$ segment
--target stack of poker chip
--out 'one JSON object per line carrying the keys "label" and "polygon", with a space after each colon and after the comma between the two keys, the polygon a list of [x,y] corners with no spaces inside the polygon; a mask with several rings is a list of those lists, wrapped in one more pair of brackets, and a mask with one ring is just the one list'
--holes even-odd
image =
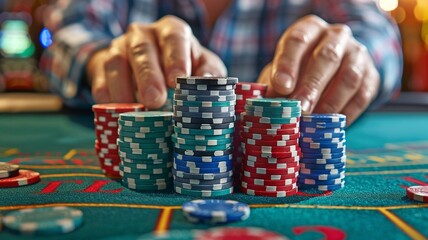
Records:
{"label": "stack of poker chip", "polygon": [[[240,114],[245,111],[245,105],[246,99],[255,98],[261,98],[265,96],[267,88],[267,84],[255,83],[241,83],[237,83],[235,91],[236,97],[235,115],[236,117],[234,137],[234,154],[233,165],[235,173],[240,173],[241,171],[242,156],[241,141],[240,133],[241,123]],[[240,174],[234,174],[235,183],[238,184],[239,180]]]}
{"label": "stack of poker chip", "polygon": [[95,133],[96,133],[95,148],[101,168],[104,174],[111,177],[120,177],[119,172],[119,167],[120,159],[118,153],[118,148],[116,142],[118,135],[118,119],[120,113],[138,111],[144,111],[144,105],[136,103],[111,103],[109,104],[97,104],[92,107],[94,113]]}
{"label": "stack of poker chip", "polygon": [[172,186],[172,175],[171,171],[172,165],[172,144],[171,140],[172,128],[172,112],[151,111],[147,112],[132,112],[124,113],[119,115],[119,124],[117,144],[119,148],[119,153],[121,160],[119,167],[122,178],[122,184],[127,188],[139,191],[147,191],[166,190]]}
{"label": "stack of poker chip", "polygon": [[241,114],[242,120],[241,136],[243,153],[242,164],[241,183],[240,187],[242,192],[250,195],[274,197],[284,197],[296,194],[298,190],[297,185],[297,179],[299,172],[299,157],[301,153],[299,146],[299,121],[301,113],[300,101],[291,99],[276,99],[246,99],[245,112]]}
{"label": "stack of poker chip", "polygon": [[301,130],[300,145],[302,153],[300,174],[298,182],[300,187],[309,188],[315,188],[322,191],[342,189],[345,183],[346,151],[346,140],[345,136],[346,116],[341,114],[313,114],[301,117]]}
{"label": "stack of poker chip", "polygon": [[236,96],[234,90],[238,79],[227,77],[188,77],[184,78],[177,78],[176,88],[174,98],[174,133],[172,137],[174,144],[174,163],[173,168],[174,186],[176,193],[201,197],[208,197],[226,195],[233,192],[233,172],[232,165],[233,151],[232,147],[235,117]]}
{"label": "stack of poker chip", "polygon": [[18,187],[23,186],[34,184],[40,181],[40,173],[33,171],[20,169],[20,166],[16,164],[12,164],[8,163],[0,162],[0,188]]}

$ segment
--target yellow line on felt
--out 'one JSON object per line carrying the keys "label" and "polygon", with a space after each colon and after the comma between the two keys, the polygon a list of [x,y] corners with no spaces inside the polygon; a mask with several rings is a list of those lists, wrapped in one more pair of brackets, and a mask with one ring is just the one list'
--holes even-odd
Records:
{"label": "yellow line on felt", "polygon": [[9,149],[5,151],[4,150],[3,156],[8,156],[13,155],[19,153],[19,152],[18,148],[13,148]]}
{"label": "yellow line on felt", "polygon": [[71,150],[63,156],[63,159],[66,160],[70,160],[73,156],[77,154],[77,151],[74,149]]}
{"label": "yellow line on felt", "polygon": [[[428,162],[426,161],[424,162],[397,162],[386,164],[377,164],[379,163],[373,164],[367,163],[361,164],[347,164],[347,168],[358,168],[377,167],[381,167],[396,166],[400,166],[419,165],[428,165]],[[347,162],[348,163],[348,159]]]}
{"label": "yellow line on felt", "polygon": [[77,165],[76,165],[25,165],[25,168],[34,169],[85,169],[96,170],[100,170],[100,167],[98,166]]}
{"label": "yellow line on felt", "polygon": [[394,174],[413,173],[427,173],[428,171],[428,169],[410,169],[408,170],[398,170],[384,171],[380,171],[362,172],[348,172],[344,173],[348,176],[369,175],[377,175],[382,174],[380,175]]}
{"label": "yellow line on felt", "polygon": [[412,239],[426,239],[426,237],[424,236],[415,229],[400,218],[386,209],[382,208],[380,208],[379,211],[380,212],[387,218],[392,222],[399,228],[407,235]]}
{"label": "yellow line on felt", "polygon": [[0,206],[0,210],[13,210],[25,208],[29,208],[50,207],[64,206],[73,207],[109,207],[126,208],[147,209],[163,209],[167,208],[174,209],[181,209],[181,206],[165,206],[151,205],[133,204],[129,204],[107,203],[47,203],[45,204],[40,204],[22,205],[4,206]]}
{"label": "yellow line on felt", "polygon": [[169,229],[169,225],[173,209],[172,207],[165,207],[161,212],[161,214],[157,223],[157,225],[154,230],[157,234],[161,234],[165,232]]}

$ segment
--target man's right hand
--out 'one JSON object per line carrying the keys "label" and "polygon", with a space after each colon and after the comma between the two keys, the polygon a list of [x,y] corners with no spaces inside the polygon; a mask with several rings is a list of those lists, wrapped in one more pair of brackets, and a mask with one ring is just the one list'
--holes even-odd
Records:
{"label": "man's right hand", "polygon": [[140,102],[150,109],[160,108],[166,101],[166,87],[175,87],[175,77],[192,75],[203,76],[227,76],[226,68],[218,56],[202,46],[194,36],[189,26],[181,19],[171,16],[167,16],[149,25],[137,24],[131,24],[125,34],[113,40],[108,48],[99,51],[92,55],[87,66],[87,71],[92,90],[93,97],[96,103],[119,102]]}

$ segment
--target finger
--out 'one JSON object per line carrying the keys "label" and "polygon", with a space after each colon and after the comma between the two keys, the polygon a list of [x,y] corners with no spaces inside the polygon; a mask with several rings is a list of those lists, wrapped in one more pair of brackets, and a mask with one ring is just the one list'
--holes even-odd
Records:
{"label": "finger", "polygon": [[307,114],[311,113],[320,96],[331,79],[338,69],[340,65],[345,52],[346,47],[351,36],[351,32],[348,26],[342,25],[332,25],[325,33],[325,34],[314,50],[313,54],[308,63],[301,77],[297,83],[295,90],[291,96],[293,98],[299,99],[301,101],[302,111]]}
{"label": "finger", "polygon": [[216,55],[210,51],[206,49],[201,49],[201,53],[200,57],[197,62],[198,62],[198,66],[194,70],[192,74],[196,76],[218,76],[216,77],[224,76],[222,77],[227,76],[227,70],[224,64],[220,58]]}
{"label": "finger", "polygon": [[[97,53],[96,60],[91,63],[91,69],[90,74],[88,74],[90,79],[89,83],[91,84],[92,97],[93,97],[95,103],[106,103],[110,102],[110,95],[108,85],[106,80],[102,62],[98,61],[104,58],[105,54],[100,52],[101,53]],[[100,50],[103,51],[105,50]]]}
{"label": "finger", "polygon": [[151,29],[144,28],[136,24],[131,24],[129,32],[127,34],[127,54],[133,73],[136,83],[139,97],[136,98],[141,100],[141,102],[149,109],[156,109],[162,107],[166,100],[166,90],[165,81],[159,61],[157,45],[155,41],[154,34]]}
{"label": "finger", "polygon": [[315,108],[315,112],[322,113],[339,113],[361,87],[363,75],[365,71],[367,63],[369,60],[367,50],[361,44],[357,44],[354,39],[350,44],[339,69],[325,90]]}
{"label": "finger", "polygon": [[257,82],[259,83],[266,84],[267,86],[266,94],[265,97],[270,98],[280,97],[281,95],[276,92],[274,88],[273,88],[270,80],[270,76],[272,69],[272,64],[269,64],[265,66],[260,74],[258,79]]}
{"label": "finger", "polygon": [[192,32],[190,27],[183,21],[175,17],[171,17],[167,16],[158,21],[155,28],[160,49],[162,53],[162,63],[165,75],[167,79],[167,85],[170,87],[175,87],[176,78],[180,76],[189,76],[191,73],[192,64],[191,59],[191,46]]}
{"label": "finger", "polygon": [[304,56],[308,54],[308,52],[312,50],[320,38],[322,33],[327,28],[327,22],[316,16],[307,16],[290,27],[281,38],[278,43],[273,61],[273,65],[270,77],[272,84],[272,88],[278,93],[282,95],[289,95],[294,89],[298,76],[299,70],[303,61]]}
{"label": "finger", "polygon": [[376,97],[380,82],[379,74],[375,68],[376,67],[370,67],[363,78],[363,81],[361,87],[344,108],[342,112],[344,114],[347,116],[347,124],[348,126],[358,118],[368,106],[375,97]]}
{"label": "finger", "polygon": [[124,38],[120,38],[113,41],[112,46],[109,51],[108,57],[104,65],[104,69],[106,81],[108,85],[110,98],[111,101],[120,103],[125,102],[135,102],[134,92],[130,70],[130,68],[127,60],[125,55],[125,43]]}

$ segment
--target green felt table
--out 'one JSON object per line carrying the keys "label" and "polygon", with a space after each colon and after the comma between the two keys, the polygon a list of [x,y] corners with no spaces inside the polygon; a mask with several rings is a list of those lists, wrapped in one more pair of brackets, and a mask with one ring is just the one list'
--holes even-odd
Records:
{"label": "green felt table", "polygon": [[[258,227],[277,232],[293,239],[397,239],[424,238],[428,237],[428,204],[410,200],[406,197],[405,188],[412,185],[426,185],[428,176],[428,113],[406,112],[395,113],[391,112],[376,112],[367,114],[347,131],[348,160],[347,165],[346,188],[335,192],[321,192],[301,191],[298,195],[285,198],[253,197],[238,193],[223,197],[220,199],[233,199],[248,203],[251,207],[251,217],[245,221],[227,224],[232,227]],[[76,113],[61,113],[44,114],[0,114],[0,161],[20,164],[21,168],[34,170],[43,174],[40,183],[29,186],[16,188],[0,189],[0,213],[5,214],[10,211],[27,207],[60,206],[72,206],[81,209],[84,214],[84,225],[72,233],[50,237],[40,237],[40,239],[101,239],[111,237],[136,236],[153,231],[161,232],[172,229],[205,229],[213,226],[189,223],[183,217],[180,205],[194,198],[169,192],[163,193],[138,193],[122,187],[116,180],[107,178],[102,175],[93,147],[94,141],[93,116],[90,112]],[[3,228],[0,234],[0,239],[26,239],[31,237],[18,235]]]}

